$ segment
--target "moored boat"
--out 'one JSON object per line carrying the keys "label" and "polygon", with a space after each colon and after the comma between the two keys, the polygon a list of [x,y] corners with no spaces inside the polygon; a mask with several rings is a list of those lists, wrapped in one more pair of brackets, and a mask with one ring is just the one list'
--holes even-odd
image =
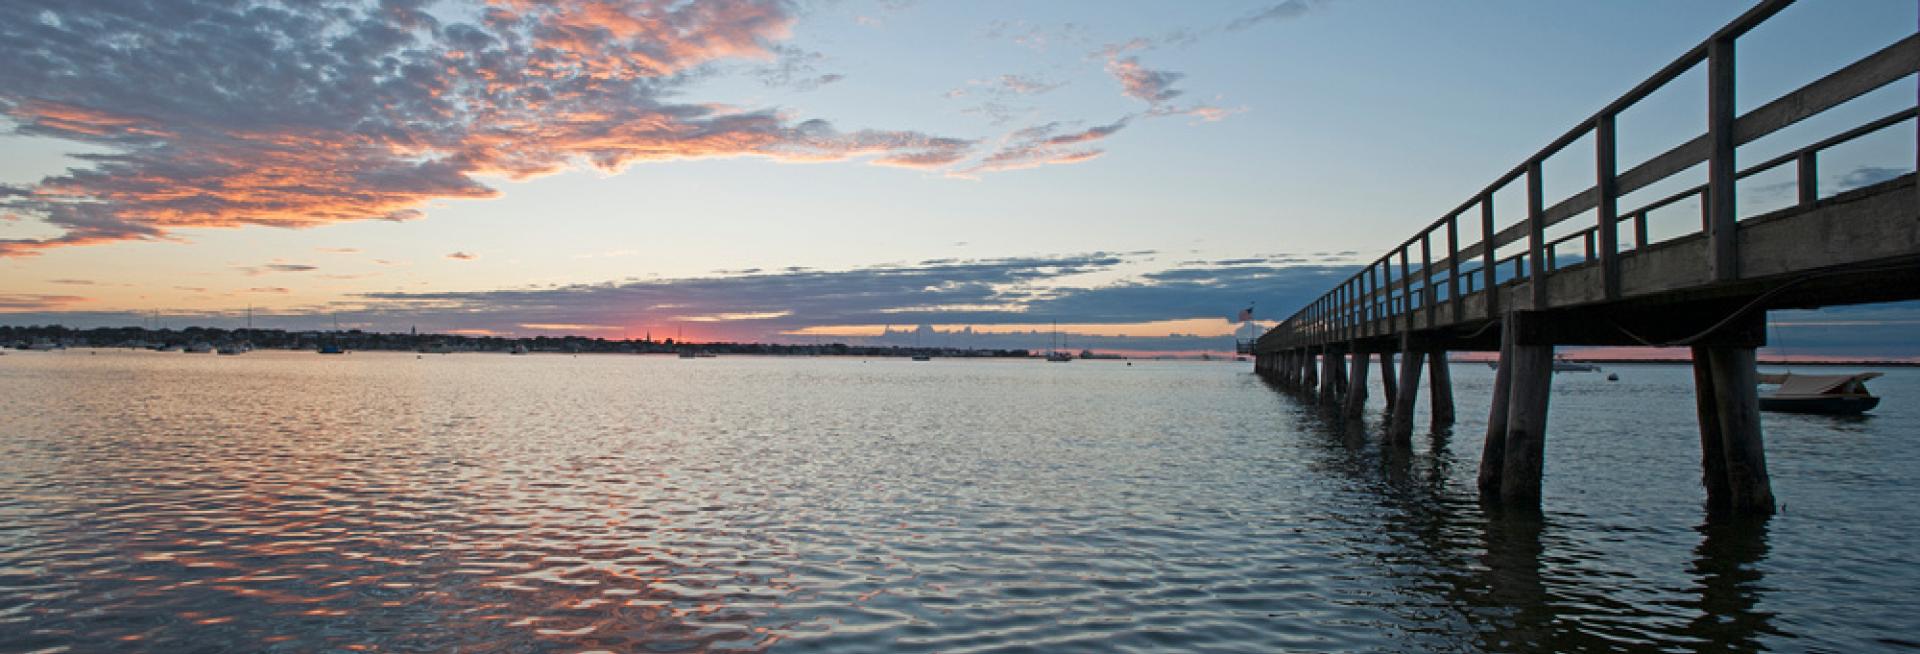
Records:
{"label": "moored boat", "polygon": [[1881,400],[1869,392],[1865,385],[1865,381],[1882,376],[1878,371],[1845,375],[1811,375],[1792,373],[1758,375],[1760,384],[1778,384],[1777,388],[1771,392],[1761,394],[1758,399],[1760,410],[1789,413],[1833,415],[1854,415],[1873,409]]}
{"label": "moored boat", "polygon": [[1553,362],[1552,370],[1555,372],[1597,372],[1602,369],[1597,364],[1582,362],[1571,361],[1562,357],[1556,357]]}

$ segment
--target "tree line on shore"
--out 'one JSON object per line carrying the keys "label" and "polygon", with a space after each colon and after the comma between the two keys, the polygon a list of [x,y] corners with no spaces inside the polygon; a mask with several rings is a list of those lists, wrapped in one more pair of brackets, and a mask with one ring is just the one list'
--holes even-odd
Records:
{"label": "tree line on shore", "polygon": [[22,349],[39,342],[71,347],[163,349],[201,343],[211,344],[244,343],[259,349],[316,350],[327,345],[351,351],[474,352],[509,352],[519,347],[532,352],[666,354],[690,350],[718,354],[891,356],[991,357],[1032,357],[1027,349],[959,349],[953,348],[851,345],[842,343],[810,344],[729,343],[676,343],[674,339],[611,339],[568,336],[503,337],[499,336],[421,333],[389,333],[346,330],[289,331],[278,329],[232,329],[197,327],[152,329],[141,327],[104,327],[80,329],[58,325],[0,326],[0,345]]}

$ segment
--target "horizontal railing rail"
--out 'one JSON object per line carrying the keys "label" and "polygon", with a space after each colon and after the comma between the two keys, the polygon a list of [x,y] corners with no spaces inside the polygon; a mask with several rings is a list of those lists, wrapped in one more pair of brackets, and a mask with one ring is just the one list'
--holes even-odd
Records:
{"label": "horizontal railing rail", "polygon": [[[1259,339],[1260,347],[1309,345],[1383,335],[1466,320],[1466,297],[1485,293],[1479,318],[1491,318],[1501,312],[1499,287],[1534,281],[1565,267],[1599,266],[1604,298],[1619,297],[1620,224],[1632,225],[1631,252],[1649,247],[1648,215],[1694,198],[1701,203],[1701,230],[1709,237],[1710,267],[1716,282],[1736,279],[1734,183],[1790,163],[1797,165],[1795,181],[1798,205],[1811,208],[1819,199],[1818,153],[1917,118],[1912,106],[1738,171],[1733,164],[1734,150],[1920,71],[1920,34],[1913,34],[1739,116],[1733,110],[1734,41],[1792,4],[1793,0],[1764,0],[1478,192],[1296,312]],[[1623,112],[1702,64],[1707,68],[1708,132],[1618,172],[1614,121]],[[1543,197],[1541,168],[1546,161],[1590,134],[1594,142],[1594,183],[1548,206]],[[1624,212],[1617,206],[1621,198],[1669,179],[1706,162],[1708,180]],[[1521,219],[1497,230],[1493,197],[1517,182],[1525,186],[1527,209]],[[1593,224],[1548,240],[1545,230],[1593,211]],[[1547,303],[1546,284],[1534,283],[1524,301],[1537,308]],[[1578,240],[1580,254],[1561,265],[1560,247]],[[1461,221],[1478,230],[1473,242],[1462,242]]]}

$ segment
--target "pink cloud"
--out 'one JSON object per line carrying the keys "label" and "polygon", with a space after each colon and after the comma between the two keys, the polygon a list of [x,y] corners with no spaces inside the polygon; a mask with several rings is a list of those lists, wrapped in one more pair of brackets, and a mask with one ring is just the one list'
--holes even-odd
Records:
{"label": "pink cloud", "polygon": [[[118,5],[81,3],[65,6],[57,25],[0,5],[0,36],[27,50],[51,52],[45,66],[0,72],[0,111],[25,133],[103,145],[110,153],[87,156],[92,166],[47,178],[29,188],[0,188],[0,215],[37,220],[63,231],[53,238],[0,240],[0,256],[26,256],[47,248],[135,239],[164,239],[179,228],[262,226],[298,228],[353,221],[418,219],[432,200],[495,198],[480,174],[522,179],[587,166],[613,171],[637,162],[741,156],[808,162],[866,159],[877,165],[929,168],[961,162],[975,143],[908,130],[837,130],[824,121],[675,101],[676,90],[718,60],[769,60],[796,20],[791,5],[775,0],[719,0],[691,3],[612,0],[558,4],[528,0],[494,0],[481,7],[476,22],[440,24],[435,17],[404,7],[319,2],[252,12],[214,0],[180,0],[186,6],[157,18],[129,19]],[[117,40],[150,44],[135,52],[98,45]],[[170,70],[163,79],[143,71]]]}

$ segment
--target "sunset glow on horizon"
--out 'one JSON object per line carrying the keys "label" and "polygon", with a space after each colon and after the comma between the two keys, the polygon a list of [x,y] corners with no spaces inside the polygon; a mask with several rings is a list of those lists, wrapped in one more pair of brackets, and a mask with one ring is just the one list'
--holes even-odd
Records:
{"label": "sunset glow on horizon", "polygon": [[[151,7],[28,1],[0,7],[0,224],[0,324],[87,324],[230,324],[250,307],[260,324],[302,330],[332,326],[477,334],[576,334],[600,337],[678,329],[712,340],[788,342],[822,337],[881,338],[889,325],[978,334],[1029,347],[1055,323],[1082,342],[1119,349],[1228,350],[1249,304],[1265,323],[1280,320],[1337,280],[1746,7],[1743,3],[1504,4],[1469,16],[1444,5],[1255,0],[1213,4],[987,3],[591,0],[345,0],[295,5],[191,0]],[[1755,34],[1742,52],[1781,77],[1743,81],[1743,107],[1859,51],[1800,51],[1792,34]],[[1834,154],[1820,166],[1834,188],[1863,185],[1912,169],[1911,127]],[[1915,22],[1911,2],[1861,2],[1781,24],[1875,44]],[[1698,120],[1698,98],[1659,97],[1621,120],[1623,158],[1661,152]],[[1914,316],[1899,305],[1860,319],[1824,312],[1830,342]],[[1836,116],[1866,115],[1914,90],[1911,79]],[[1549,170],[1549,187],[1587,182]],[[1775,201],[1760,185],[1742,201]]]}

